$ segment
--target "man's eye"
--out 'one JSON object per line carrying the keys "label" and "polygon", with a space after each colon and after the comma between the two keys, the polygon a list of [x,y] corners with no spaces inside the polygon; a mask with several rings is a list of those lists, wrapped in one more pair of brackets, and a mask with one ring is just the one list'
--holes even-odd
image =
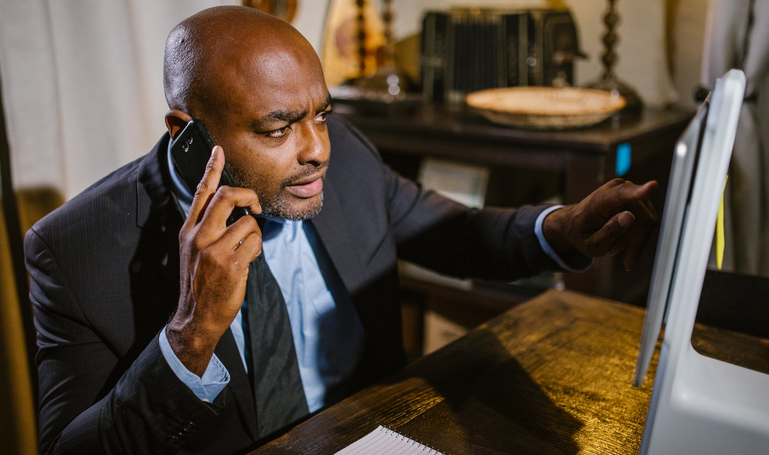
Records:
{"label": "man's eye", "polygon": [[288,126],[274,130],[262,133],[268,137],[273,138],[281,138],[285,136],[288,132],[290,128],[290,125],[286,125]]}
{"label": "man's eye", "polygon": [[316,117],[316,121],[320,122],[321,123],[326,123],[328,116],[332,111],[328,110],[329,111],[324,111],[319,113]]}

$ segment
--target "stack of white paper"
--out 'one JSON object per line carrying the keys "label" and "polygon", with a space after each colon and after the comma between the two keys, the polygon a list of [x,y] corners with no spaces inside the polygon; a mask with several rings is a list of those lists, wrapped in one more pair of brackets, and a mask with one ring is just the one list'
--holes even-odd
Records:
{"label": "stack of white paper", "polygon": [[383,455],[388,454],[409,455],[413,454],[426,455],[445,455],[441,453],[389,429],[380,426],[364,437],[335,454],[336,455]]}

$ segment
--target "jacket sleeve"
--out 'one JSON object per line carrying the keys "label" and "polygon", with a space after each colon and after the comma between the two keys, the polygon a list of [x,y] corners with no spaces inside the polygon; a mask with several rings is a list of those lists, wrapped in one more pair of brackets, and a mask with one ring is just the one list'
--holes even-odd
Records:
{"label": "jacket sleeve", "polygon": [[[548,206],[523,206],[516,209],[491,207],[480,209],[470,208],[447,198],[431,190],[425,190],[420,183],[402,177],[382,163],[383,177],[386,183],[390,222],[398,247],[399,257],[444,274],[462,278],[478,278],[494,280],[511,280],[536,274],[544,270],[564,270],[543,249],[535,232],[536,219]],[[560,256],[565,263],[576,269],[584,269],[592,263],[591,259],[575,251]],[[364,143],[376,153],[374,147],[363,137],[359,136]]]}
{"label": "jacket sleeve", "polygon": [[175,453],[183,443],[210,420],[215,418],[226,400],[227,389],[221,392],[214,403],[204,403],[176,376],[163,357],[156,336],[128,366],[102,340],[79,308],[77,300],[70,290],[53,252],[33,228],[25,238],[26,267],[31,277],[30,296],[34,310],[39,351],[36,359],[40,385],[39,426],[40,452],[46,454],[92,454]]}
{"label": "jacket sleeve", "polygon": [[558,265],[544,252],[535,234],[535,221],[546,206],[524,206],[517,209],[495,208],[472,209],[444,197],[433,191],[423,189],[420,184],[403,178],[385,166],[391,219],[400,257],[444,274],[465,278],[504,279],[513,279],[535,274],[546,269],[559,270]]}
{"label": "jacket sleeve", "polygon": [[[343,122],[346,128],[373,158],[378,168],[377,180],[381,182],[385,193],[390,229],[395,239],[399,257],[444,274],[462,278],[474,278],[510,280],[538,273],[546,269],[561,270],[559,266],[543,249],[535,233],[535,224],[538,216],[547,206],[523,206],[517,209],[507,208],[493,208],[473,209],[449,199],[433,191],[424,189],[419,183],[402,177],[384,164],[376,147],[348,122]],[[581,268],[589,264],[590,259],[575,252],[561,257],[565,263]]]}

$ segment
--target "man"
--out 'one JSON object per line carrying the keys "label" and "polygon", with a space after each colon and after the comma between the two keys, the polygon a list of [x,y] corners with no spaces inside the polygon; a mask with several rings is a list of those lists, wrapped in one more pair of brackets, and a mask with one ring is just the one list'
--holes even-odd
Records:
{"label": "man", "polygon": [[[472,210],[423,189],[386,168],[374,148],[343,120],[329,115],[328,93],[317,57],[308,42],[288,24],[248,8],[225,7],[208,9],[180,23],[168,37],[164,70],[169,132],[147,156],[112,173],[30,229],[25,245],[38,333],[40,389],[40,438],[42,453],[236,453],[266,441],[300,419],[403,366],[395,255],[452,275],[510,279],[548,268],[586,268],[592,256],[625,251],[625,265],[630,268],[658,219],[647,199],[656,183],[639,186],[618,179],[608,183],[577,205],[563,208],[525,207],[518,210]],[[169,156],[169,144],[193,117],[204,122],[216,143],[203,179],[193,194],[182,184]],[[228,226],[227,220],[234,207],[249,207],[262,221],[246,216]],[[239,187],[216,188],[225,166]]]}

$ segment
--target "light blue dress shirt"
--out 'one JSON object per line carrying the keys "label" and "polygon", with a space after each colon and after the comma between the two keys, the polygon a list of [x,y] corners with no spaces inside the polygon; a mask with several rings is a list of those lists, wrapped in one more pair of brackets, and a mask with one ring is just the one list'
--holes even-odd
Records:
{"label": "light blue dress shirt", "polygon": [[[263,234],[263,254],[281,289],[288,311],[301,378],[309,410],[313,412],[344,396],[344,379],[352,373],[364,349],[364,330],[344,285],[335,274],[334,269],[310,223],[272,218],[266,218]],[[189,372],[171,349],[164,327],[159,336],[161,352],[173,371],[201,400],[213,401],[229,381],[229,372],[214,354],[202,378]],[[250,347],[247,342],[248,320],[242,316],[248,308],[245,301],[230,327],[245,369],[249,370]],[[550,247],[541,229],[546,215],[562,206],[552,206],[542,212],[535,221],[535,233],[542,248],[559,266],[569,271],[584,271],[592,262],[572,268]],[[192,197],[176,172],[171,157],[169,144],[168,163],[174,187],[173,192],[185,214],[189,213]]]}

